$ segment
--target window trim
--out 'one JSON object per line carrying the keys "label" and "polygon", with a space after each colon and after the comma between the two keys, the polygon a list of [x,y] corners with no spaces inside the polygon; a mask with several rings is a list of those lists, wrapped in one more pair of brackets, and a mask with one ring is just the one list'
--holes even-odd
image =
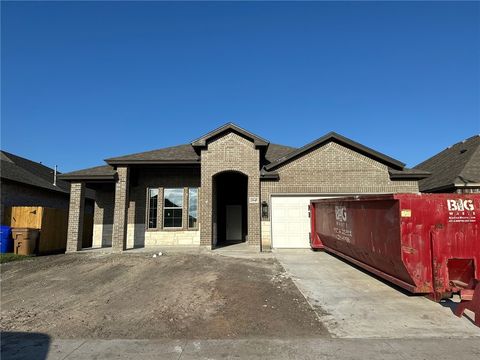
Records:
{"label": "window trim", "polygon": [[[198,230],[199,226],[199,187],[189,187],[188,190],[188,195],[187,214],[187,230]],[[190,190],[193,190],[191,189],[195,189],[197,194],[196,201],[196,210],[197,214],[195,226],[194,227],[190,227],[190,221],[189,223],[190,215]]]}
{"label": "window trim", "polygon": [[[145,229],[150,231],[159,229],[158,222],[159,205],[160,193],[160,189],[155,187],[147,187],[147,191],[146,196],[147,200],[146,215]],[[150,191],[152,190],[157,190],[157,199],[156,214],[156,218],[155,227],[149,227],[150,221],[150,209],[151,211],[150,204]]]}
{"label": "window trim", "polygon": [[[183,210],[184,212],[185,198],[184,190],[183,186],[182,188],[170,187],[172,188],[163,188],[162,209],[162,229],[167,231],[172,230],[179,230],[184,228],[184,218],[183,220],[184,215]],[[165,204],[165,191],[167,190],[181,190],[182,198],[182,205],[179,207],[166,207]],[[167,209],[180,209],[182,212],[182,216],[180,217],[181,221],[181,225],[177,227],[178,226],[165,226],[165,213]]]}

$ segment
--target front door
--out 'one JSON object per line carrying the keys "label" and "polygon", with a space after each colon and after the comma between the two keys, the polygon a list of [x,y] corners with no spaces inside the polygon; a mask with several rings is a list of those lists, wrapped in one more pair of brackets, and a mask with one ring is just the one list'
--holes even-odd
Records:
{"label": "front door", "polygon": [[242,205],[226,205],[226,241],[242,241]]}

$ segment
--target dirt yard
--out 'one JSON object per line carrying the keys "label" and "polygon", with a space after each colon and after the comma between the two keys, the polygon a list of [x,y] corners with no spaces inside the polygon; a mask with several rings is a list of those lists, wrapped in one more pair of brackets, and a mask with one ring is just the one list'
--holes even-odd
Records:
{"label": "dirt yard", "polygon": [[291,280],[285,276],[283,269],[275,259],[246,260],[211,254],[175,254],[152,258],[150,254],[128,254],[120,255],[82,254],[51,256],[1,265],[1,318],[0,327],[2,331],[35,331],[61,338],[200,339],[261,338],[287,338],[307,336],[330,336]]}

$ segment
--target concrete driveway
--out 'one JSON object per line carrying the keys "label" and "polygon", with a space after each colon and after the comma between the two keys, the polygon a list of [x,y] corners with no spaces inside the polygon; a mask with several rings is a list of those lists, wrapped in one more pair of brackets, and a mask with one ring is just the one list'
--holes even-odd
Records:
{"label": "concrete driveway", "polygon": [[335,257],[323,252],[314,252],[310,250],[275,250],[275,255],[309,303],[315,308],[320,319],[334,337],[347,338],[382,338],[475,337],[480,336],[480,330],[468,317],[458,318],[452,313],[451,308],[454,304],[450,301],[440,304],[431,301],[421,296],[412,296],[370,275]]}

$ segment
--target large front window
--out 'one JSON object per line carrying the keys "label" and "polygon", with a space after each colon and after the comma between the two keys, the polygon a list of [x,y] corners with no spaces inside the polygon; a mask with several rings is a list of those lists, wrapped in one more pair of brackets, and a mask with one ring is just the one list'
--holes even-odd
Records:
{"label": "large front window", "polygon": [[182,228],[182,218],[183,196],[183,188],[178,188],[176,189],[164,189],[164,217],[163,228]]}
{"label": "large front window", "polygon": [[148,189],[148,204],[149,208],[148,215],[148,228],[152,229],[157,228],[157,212],[158,198],[159,190],[157,189]]}

